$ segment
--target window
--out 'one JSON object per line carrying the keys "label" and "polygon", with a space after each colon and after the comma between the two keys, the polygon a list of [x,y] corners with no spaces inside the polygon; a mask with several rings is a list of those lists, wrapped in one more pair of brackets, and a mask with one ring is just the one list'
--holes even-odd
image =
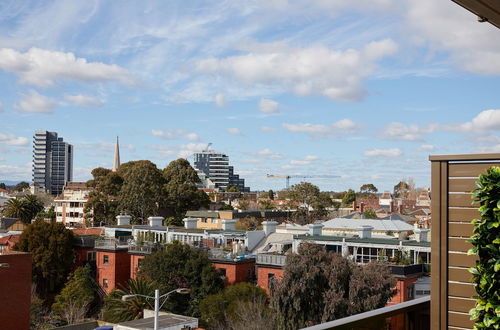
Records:
{"label": "window", "polygon": [[102,283],[103,288],[108,288],[108,279],[103,279],[103,285]]}
{"label": "window", "polygon": [[143,258],[139,259],[138,260],[138,269],[140,267],[143,261]]}
{"label": "window", "polygon": [[203,223],[207,223],[207,218],[202,218],[201,221]]}
{"label": "window", "polygon": [[103,263],[104,265],[108,265],[109,263],[109,257],[108,255],[104,255],[103,258]]}
{"label": "window", "polygon": [[95,260],[95,256],[96,252],[94,251],[88,251],[87,254],[87,259],[88,261],[92,261]]}
{"label": "window", "polygon": [[408,287],[407,288],[407,299],[410,300],[414,299],[414,287],[413,285]]}
{"label": "window", "polygon": [[272,273],[268,273],[268,288],[270,288],[275,277],[275,274]]}
{"label": "window", "polygon": [[226,269],[224,268],[219,268],[218,270],[220,274],[220,278],[225,281],[227,277],[226,276]]}

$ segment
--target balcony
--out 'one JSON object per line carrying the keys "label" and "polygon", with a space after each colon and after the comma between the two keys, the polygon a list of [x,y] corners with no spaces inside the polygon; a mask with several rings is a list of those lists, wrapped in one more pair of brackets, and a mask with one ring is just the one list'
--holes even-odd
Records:
{"label": "balcony", "polygon": [[95,246],[94,244],[95,249],[112,250],[128,250],[129,242],[132,238],[132,236],[122,236],[124,237],[114,238],[102,238],[95,241]]}
{"label": "balcony", "polygon": [[129,244],[128,247],[128,251],[129,253],[142,254],[150,254],[158,250],[158,247],[154,245],[141,245]]}
{"label": "balcony", "polygon": [[257,254],[256,264],[276,266],[281,266],[281,267],[285,265],[287,257],[285,255],[265,254]]}

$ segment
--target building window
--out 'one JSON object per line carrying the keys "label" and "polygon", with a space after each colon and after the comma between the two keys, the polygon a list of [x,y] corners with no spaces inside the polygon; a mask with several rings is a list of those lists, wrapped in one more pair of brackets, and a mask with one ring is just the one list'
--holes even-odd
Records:
{"label": "building window", "polygon": [[96,252],[94,251],[88,251],[87,254],[87,261],[94,261],[95,259]]}
{"label": "building window", "polygon": [[103,258],[103,263],[104,265],[108,265],[109,263],[109,257],[108,255],[104,255]]}
{"label": "building window", "polygon": [[410,300],[414,299],[414,287],[413,285],[408,287],[407,288],[407,299]]}
{"label": "building window", "polygon": [[224,282],[227,279],[226,274],[226,269],[224,268],[219,268],[218,271],[220,275],[220,277]]}
{"label": "building window", "polygon": [[143,261],[143,258],[139,258],[141,259],[138,259],[138,264],[137,262],[138,267],[138,269],[141,265]]}
{"label": "building window", "polygon": [[273,281],[274,281],[275,276],[276,275],[272,273],[268,273],[268,288],[270,289],[271,286]]}
{"label": "building window", "polygon": [[203,223],[207,223],[207,218],[202,218],[201,221]]}
{"label": "building window", "polygon": [[108,288],[108,279],[103,279],[103,286],[102,284],[103,288]]}

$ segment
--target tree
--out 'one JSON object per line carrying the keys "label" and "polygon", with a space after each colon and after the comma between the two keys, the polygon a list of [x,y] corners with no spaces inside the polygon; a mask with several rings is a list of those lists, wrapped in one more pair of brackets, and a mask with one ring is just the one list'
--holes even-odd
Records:
{"label": "tree", "polygon": [[5,184],[6,183],[0,182],[0,189],[5,189],[6,191],[7,188]]}
{"label": "tree", "polygon": [[363,215],[365,219],[378,219],[377,215],[374,209],[370,207],[368,207],[365,211]]}
{"label": "tree", "polygon": [[292,254],[288,256],[284,269],[284,276],[279,280],[274,280],[271,286],[271,306],[276,312],[278,329],[296,329],[383,307],[394,294],[395,279],[391,275],[387,265],[375,262],[365,265],[359,265],[343,257],[339,254],[325,251],[323,247],[314,244],[302,243],[299,248],[299,254]]}
{"label": "tree", "polygon": [[342,199],[342,204],[345,206],[347,206],[353,203],[356,199],[356,195],[354,191],[355,190],[349,189],[344,195]]}
{"label": "tree", "polygon": [[77,268],[74,273],[69,276],[67,282],[59,295],[56,296],[54,304],[52,306],[52,310],[54,314],[65,320],[68,324],[72,324],[84,318],[88,311],[89,307],[93,304],[97,303],[99,296],[97,295],[98,285],[93,277],[90,265],[87,265]]}
{"label": "tree", "polygon": [[100,167],[92,170],[93,179],[86,182],[87,187],[95,188],[89,193],[88,201],[85,205],[84,213],[85,213],[85,221],[90,222],[92,219],[94,223],[115,224],[115,218],[118,213],[118,195],[123,184],[123,179],[121,175],[108,169]]}
{"label": "tree", "polygon": [[21,192],[25,190],[25,189],[29,189],[30,186],[28,182],[22,181],[12,187],[12,190],[15,191]]}
{"label": "tree", "polygon": [[140,223],[150,216],[154,216],[159,214],[159,210],[166,205],[165,179],[161,171],[152,162],[145,160],[124,163],[119,169],[119,174],[124,180],[118,195],[118,211],[126,213],[131,215],[134,223]]}
{"label": "tree", "polygon": [[308,182],[304,182],[292,186],[288,192],[288,196],[292,202],[296,202],[300,203],[294,215],[296,221],[302,224],[310,223],[327,215],[326,207],[332,207],[333,203],[328,193],[320,191],[318,187]]}
{"label": "tree", "polygon": [[224,191],[229,192],[240,192],[240,189],[238,187],[234,186],[230,186]]}
{"label": "tree", "polygon": [[191,290],[189,295],[183,295],[167,301],[166,305],[168,311],[185,315],[199,316],[199,303],[205,296],[220,292],[223,288],[223,282],[219,274],[212,265],[207,255],[184,244],[177,242],[166,245],[164,249],[151,254],[144,258],[139,270],[139,275],[147,279],[154,281],[166,292],[181,287],[185,287]]}
{"label": "tree", "polygon": [[43,210],[37,213],[35,219],[39,219],[43,220],[46,219],[50,219],[50,221],[55,221],[56,219],[56,215],[54,206],[51,206],[48,211]]}
{"label": "tree", "polygon": [[15,248],[17,250],[31,253],[33,258],[32,271],[33,281],[36,285],[38,294],[45,299],[50,299],[53,294],[57,293],[61,289],[65,282],[73,264],[74,257],[73,244],[74,236],[73,232],[65,228],[63,224],[59,223],[47,223],[41,220],[36,220],[23,231]]}
{"label": "tree", "polygon": [[267,299],[261,297],[257,297],[247,301],[239,301],[237,302],[232,316],[228,318],[227,325],[229,329],[238,330],[245,330],[249,329],[256,330],[260,330],[275,329],[275,318],[274,311],[269,306]]}
{"label": "tree", "polygon": [[7,217],[17,218],[26,223],[30,223],[34,219],[36,215],[44,209],[43,204],[39,198],[35,195],[26,195],[19,198],[14,198],[7,201],[3,210],[2,214]]}
{"label": "tree", "polygon": [[408,198],[410,190],[410,186],[409,185],[406,181],[403,180],[394,186],[394,197],[397,198],[401,198],[405,199]]}
{"label": "tree", "polygon": [[271,210],[275,208],[274,204],[268,199],[260,199],[258,203],[259,203],[260,208],[266,210]]}
{"label": "tree", "polygon": [[271,188],[268,192],[268,197],[270,200],[274,200],[274,193],[272,189]]}
{"label": "tree", "polygon": [[165,188],[167,196],[166,204],[178,225],[182,225],[182,219],[188,210],[197,210],[201,207],[208,207],[210,203],[210,197],[204,192],[196,187],[200,180],[195,170],[194,170],[186,159],[181,158],[171,162],[163,171],[163,175],[166,181]]}
{"label": "tree", "polygon": [[378,189],[372,184],[365,184],[360,187],[360,193],[367,194],[373,194],[378,192]]}
{"label": "tree", "polygon": [[205,297],[200,303],[201,321],[208,325],[210,329],[228,329],[230,322],[236,322],[241,318],[238,312],[239,303],[246,302],[254,302],[262,300],[264,304],[263,308],[267,308],[267,295],[265,291],[259,287],[248,283],[239,283],[225,288],[222,292]]}
{"label": "tree", "polygon": [[123,295],[139,294],[151,297],[154,297],[154,292],[157,287],[155,282],[140,277],[136,279],[130,279],[127,284],[127,286],[119,286],[119,288],[112,291],[104,300],[104,306],[102,311],[104,320],[108,322],[117,323],[137,319],[143,318],[143,310],[150,307],[146,299],[147,298],[137,296],[132,299],[124,301],[122,299]]}

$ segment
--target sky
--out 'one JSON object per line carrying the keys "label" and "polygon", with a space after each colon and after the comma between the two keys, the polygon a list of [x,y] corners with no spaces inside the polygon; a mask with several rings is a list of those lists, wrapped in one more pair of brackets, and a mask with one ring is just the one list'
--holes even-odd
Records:
{"label": "sky", "polygon": [[[420,0],[332,0],[96,1],[0,1],[0,180],[31,180],[32,138],[35,130],[55,131],[75,147],[74,181],[90,180],[92,168],[112,166],[114,142],[119,135],[122,161],[149,159],[162,168],[180,156],[192,161],[192,153],[210,147],[227,154],[235,170],[252,190],[284,189],[285,179],[267,178],[266,174],[319,177],[306,179],[324,190],[358,189],[362,184],[372,183],[381,190],[390,190],[403,178],[413,178],[418,187],[430,186],[430,154],[500,152],[500,30],[487,23],[479,23],[474,15],[450,1]],[[302,178],[291,178],[291,184],[301,182]]]}

